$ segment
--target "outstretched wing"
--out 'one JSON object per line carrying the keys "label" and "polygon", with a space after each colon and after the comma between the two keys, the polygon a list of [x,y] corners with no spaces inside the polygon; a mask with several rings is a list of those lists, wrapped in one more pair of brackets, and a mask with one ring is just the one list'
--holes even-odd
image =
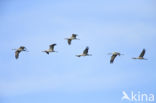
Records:
{"label": "outstretched wing", "polygon": [[89,47],[85,47],[87,48],[83,51],[83,54],[88,54]]}
{"label": "outstretched wing", "polygon": [[50,47],[50,49],[54,50],[54,46],[57,44],[51,44]]}
{"label": "outstretched wing", "polygon": [[18,49],[24,50],[26,48],[24,46],[20,46],[20,48]]}
{"label": "outstretched wing", "polygon": [[21,52],[17,50],[15,53],[15,58],[18,59],[19,57],[19,53]]}
{"label": "outstretched wing", "polygon": [[113,54],[111,57],[110,63],[113,63],[115,58],[117,57],[115,56],[118,56]]}
{"label": "outstretched wing", "polygon": [[145,53],[145,49],[143,49],[139,57],[143,57]]}
{"label": "outstretched wing", "polygon": [[70,45],[72,40],[70,39],[68,39],[68,44]]}
{"label": "outstretched wing", "polygon": [[77,34],[72,34],[72,37],[75,38],[76,38]]}

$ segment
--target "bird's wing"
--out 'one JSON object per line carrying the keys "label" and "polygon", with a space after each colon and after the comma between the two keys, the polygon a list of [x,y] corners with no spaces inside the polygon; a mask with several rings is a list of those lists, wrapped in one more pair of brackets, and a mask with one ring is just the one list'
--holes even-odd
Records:
{"label": "bird's wing", "polygon": [[111,57],[110,63],[113,63],[115,58],[117,57],[115,56],[118,56],[113,54]]}
{"label": "bird's wing", "polygon": [[54,46],[57,44],[51,44],[50,47],[50,49],[54,50]]}
{"label": "bird's wing", "polygon": [[83,54],[88,54],[89,47],[85,47],[87,48],[83,51]]}
{"label": "bird's wing", "polygon": [[72,37],[76,38],[77,35],[76,34],[72,34]]}
{"label": "bird's wing", "polygon": [[17,50],[15,53],[15,58],[18,59],[20,51]]}
{"label": "bird's wing", "polygon": [[145,53],[145,49],[143,49],[139,57],[143,57]]}
{"label": "bird's wing", "polygon": [[68,44],[70,45],[72,40],[70,39],[68,39]]}
{"label": "bird's wing", "polygon": [[24,50],[26,48],[24,46],[20,46],[20,48],[18,49]]}

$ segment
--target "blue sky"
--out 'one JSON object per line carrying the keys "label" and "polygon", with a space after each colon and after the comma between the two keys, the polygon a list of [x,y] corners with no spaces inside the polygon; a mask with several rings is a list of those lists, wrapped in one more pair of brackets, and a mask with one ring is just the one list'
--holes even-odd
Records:
{"label": "blue sky", "polygon": [[[156,38],[156,0],[76,0],[22,0],[0,0],[0,40],[1,44],[0,57],[0,103],[124,103],[128,101],[121,101],[122,91],[130,92],[133,91],[135,92],[140,91],[143,93],[151,93],[156,94],[156,90],[155,85],[156,81],[155,68],[156,62],[155,58],[156,54],[155,42]],[[22,45],[26,46],[30,52],[22,52],[18,60],[15,60],[13,48],[17,48]],[[109,64],[110,57],[107,53],[115,51],[120,52],[125,55],[116,58],[114,64]],[[47,49],[50,44],[54,43],[58,44],[55,49],[59,52],[48,55],[40,51]],[[76,33],[81,40],[73,41],[71,46],[68,46],[64,38],[70,37],[72,33]],[[89,53],[94,56],[78,58],[74,55],[81,53],[87,45],[90,47]],[[132,60],[131,58],[139,55],[144,47],[147,51],[144,57],[149,59],[146,61]]]}

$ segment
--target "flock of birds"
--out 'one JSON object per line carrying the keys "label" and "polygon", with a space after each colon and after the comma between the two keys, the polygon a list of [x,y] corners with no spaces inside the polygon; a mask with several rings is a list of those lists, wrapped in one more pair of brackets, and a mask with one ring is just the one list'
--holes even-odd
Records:
{"label": "flock of birds", "polygon": [[[27,47],[21,46],[17,49],[12,49],[15,50],[15,58],[18,59],[19,58],[19,54],[23,51],[29,51],[25,48]],[[71,45],[72,40],[81,40],[76,37],[79,35],[75,34],[71,34],[73,35],[69,38],[65,38],[67,41],[69,46],[70,45]],[[119,53],[119,52],[112,52],[114,53],[110,53],[108,54],[112,55],[110,61],[111,65],[112,64],[117,56],[124,55]],[[54,47],[57,45],[55,44],[51,44],[50,46],[49,44],[49,49],[47,50],[41,51],[44,52],[47,54],[49,54],[51,52],[58,52],[54,50]],[[90,54],[88,54],[89,48],[90,47],[86,47],[82,54],[76,55],[77,57],[86,56],[93,56]],[[145,53],[145,49],[143,49],[140,55],[138,56],[140,57],[135,57],[131,59],[148,60],[144,58]]]}

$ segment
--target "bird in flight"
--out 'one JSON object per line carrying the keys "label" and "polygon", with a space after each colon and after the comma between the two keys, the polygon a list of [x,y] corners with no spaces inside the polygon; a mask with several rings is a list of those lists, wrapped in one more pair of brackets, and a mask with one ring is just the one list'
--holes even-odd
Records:
{"label": "bird in flight", "polygon": [[140,55],[138,56],[140,57],[135,57],[131,59],[133,59],[146,60],[148,59],[144,58],[144,56],[146,51],[147,50],[143,49]]}
{"label": "bird in flight", "polygon": [[119,53],[119,52],[116,52],[112,53],[108,53],[112,55],[110,60],[110,64],[112,64],[117,56],[124,55]]}
{"label": "bird in flight", "polygon": [[88,54],[89,47],[86,47],[82,54],[78,55],[76,55],[77,57],[86,56],[93,56],[90,54]]}
{"label": "bird in flight", "polygon": [[50,46],[49,44],[49,49],[47,50],[41,51],[46,53],[49,54],[51,52],[57,52],[54,50],[54,46],[56,46],[56,44],[51,44]]}
{"label": "bird in flight", "polygon": [[79,35],[75,34],[71,34],[73,35],[69,38],[65,38],[67,41],[69,46],[70,45],[71,45],[72,40],[81,40],[76,37]]}
{"label": "bird in flight", "polygon": [[13,49],[11,50],[16,50],[15,53],[15,58],[18,59],[19,58],[19,54],[23,51],[27,51],[26,47],[22,46],[21,46],[17,49]]}

